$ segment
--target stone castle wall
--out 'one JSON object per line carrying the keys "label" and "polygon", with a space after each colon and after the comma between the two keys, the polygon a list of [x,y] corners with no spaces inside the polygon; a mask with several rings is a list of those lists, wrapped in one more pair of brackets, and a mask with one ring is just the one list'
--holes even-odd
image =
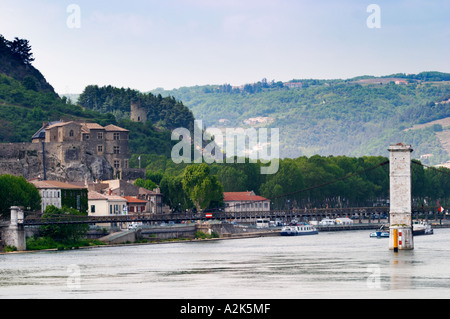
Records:
{"label": "stone castle wall", "polygon": [[44,178],[44,158],[46,177],[49,180],[53,180],[79,182],[87,180],[91,181],[95,179],[106,180],[113,178],[113,169],[105,157],[87,153],[85,146],[82,142],[71,142],[67,143],[45,143],[45,157],[43,153],[42,143],[8,143],[0,144],[0,174],[9,174],[17,176],[22,176],[26,179],[40,178]]}

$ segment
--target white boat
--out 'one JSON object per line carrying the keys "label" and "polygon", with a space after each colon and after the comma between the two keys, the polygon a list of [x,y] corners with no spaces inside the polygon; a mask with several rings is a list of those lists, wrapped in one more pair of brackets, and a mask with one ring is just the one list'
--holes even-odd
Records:
{"label": "white boat", "polygon": [[381,229],[371,233],[370,236],[372,238],[389,238],[389,232],[385,231],[382,231],[384,230],[381,230]]}
{"label": "white boat", "polygon": [[283,227],[280,233],[281,236],[294,236],[307,235],[311,235],[318,234],[318,230],[314,227],[306,223],[301,224],[293,225]]}
{"label": "white boat", "polygon": [[425,222],[421,221],[414,221],[413,226],[413,236],[424,235],[429,235],[433,234],[433,230],[429,224]]}

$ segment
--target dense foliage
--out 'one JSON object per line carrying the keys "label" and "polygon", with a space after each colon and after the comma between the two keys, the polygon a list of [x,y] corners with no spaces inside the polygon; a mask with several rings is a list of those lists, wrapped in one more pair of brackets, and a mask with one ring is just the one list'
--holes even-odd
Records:
{"label": "dense foliage", "polygon": [[172,97],[167,97],[163,98],[160,94],[156,96],[150,93],[145,94],[136,90],[120,88],[116,88],[111,86],[98,87],[97,85],[91,85],[86,87],[82,94],[78,97],[78,104],[85,108],[97,111],[101,113],[113,113],[117,119],[130,119],[130,106],[132,102],[139,102],[141,106],[147,110],[148,114],[148,119],[158,127],[170,130],[181,127],[193,130],[194,119],[192,112],[179,101]]}
{"label": "dense foliage", "polygon": [[[81,239],[85,237],[86,233],[89,229],[89,224],[67,224],[59,225],[55,224],[53,225],[46,225],[40,226],[40,233],[42,237],[48,237],[58,242],[64,243],[65,242],[76,242]],[[61,209],[51,205],[47,206],[44,212],[42,218],[56,218],[62,215],[83,216],[87,216],[87,212],[81,212],[75,209],[71,208],[64,207]]]}
{"label": "dense foliage", "polygon": [[195,206],[196,210],[202,210],[208,208],[219,207],[223,207],[223,189],[219,182],[216,175],[211,175],[209,166],[204,163],[199,165],[191,165],[186,167],[183,173],[182,183],[183,189]]}
{"label": "dense foliage", "polygon": [[13,176],[8,174],[0,175],[0,218],[5,217],[9,218],[10,214],[10,206],[21,206],[28,210],[39,210],[41,207],[41,197],[39,192],[33,184],[29,183],[22,177]]}

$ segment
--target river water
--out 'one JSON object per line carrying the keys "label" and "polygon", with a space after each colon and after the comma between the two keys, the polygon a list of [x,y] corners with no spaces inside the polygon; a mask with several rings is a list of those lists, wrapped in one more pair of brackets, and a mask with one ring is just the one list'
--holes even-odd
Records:
{"label": "river water", "polygon": [[388,239],[369,238],[369,231],[322,232],[317,235],[293,237],[269,237],[193,242],[107,247],[74,250],[0,255],[0,299],[15,298],[49,298],[53,299],[110,298],[126,299],[131,298],[257,298],[282,299],[317,298],[450,298],[450,229],[435,229],[434,235],[414,237],[415,250],[395,253],[388,249]]}

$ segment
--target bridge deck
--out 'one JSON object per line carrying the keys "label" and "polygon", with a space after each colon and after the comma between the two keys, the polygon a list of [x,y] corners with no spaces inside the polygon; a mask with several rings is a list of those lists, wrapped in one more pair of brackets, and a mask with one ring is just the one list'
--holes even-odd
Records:
{"label": "bridge deck", "polygon": [[212,212],[212,218],[207,218],[205,213],[181,213],[159,214],[148,214],[144,213],[140,214],[119,215],[97,216],[63,216],[59,215],[54,217],[44,218],[34,215],[27,215],[23,221],[24,225],[74,224],[87,224],[110,223],[135,222],[147,222],[151,223],[189,221],[216,219],[214,220],[226,220],[253,221],[258,218],[277,219],[285,219],[290,220],[295,218],[301,220],[318,220],[325,218],[350,217],[357,214],[358,218],[355,219],[355,223],[362,220],[368,220],[369,222],[380,223],[381,214],[389,214],[389,207],[359,207],[357,208],[312,209],[292,210],[254,211],[234,212]]}
{"label": "bridge deck", "polygon": [[[205,213],[181,213],[159,214],[151,214],[147,213],[123,215],[91,216],[83,216],[61,215],[46,218],[42,218],[40,214],[25,213],[25,219],[19,222],[26,226],[60,224],[95,224],[110,223],[141,222],[153,224],[164,222],[173,222],[205,220],[225,220],[243,222],[253,222],[258,218],[289,220],[295,219],[302,221],[320,220],[324,218],[340,218],[345,217],[352,218],[355,224],[362,224],[366,223],[373,224],[388,223],[390,219],[383,219],[382,216],[389,218],[389,207],[355,207],[351,208],[323,208],[288,210],[254,211],[230,212],[226,212],[220,211],[212,212],[212,218],[207,218]],[[413,208],[413,217],[428,211],[432,211],[433,208],[421,208]],[[9,225],[9,221],[1,221],[0,227],[5,227]]]}

